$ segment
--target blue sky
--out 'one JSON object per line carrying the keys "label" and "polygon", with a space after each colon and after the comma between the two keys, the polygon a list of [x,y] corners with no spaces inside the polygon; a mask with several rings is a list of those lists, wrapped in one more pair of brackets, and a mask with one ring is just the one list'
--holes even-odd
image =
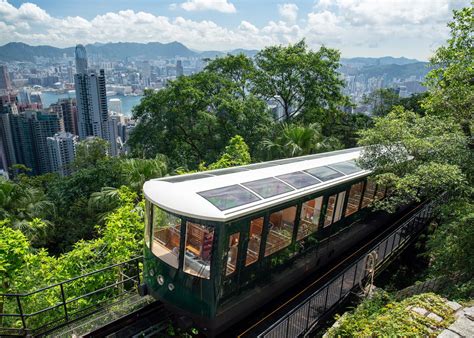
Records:
{"label": "blue sky", "polygon": [[157,41],[161,42],[180,41],[192,49],[203,50],[228,50],[236,48],[261,48],[268,45],[293,43],[304,38],[312,48],[317,48],[323,44],[340,50],[344,57],[365,56],[404,56],[426,60],[438,46],[442,44],[448,36],[446,24],[451,18],[453,9],[469,5],[469,0],[318,0],[314,1],[228,0],[127,0],[81,0],[31,0],[27,1],[11,0],[0,0],[0,44],[19,41],[35,45],[45,44],[63,47],[81,43],[130,41],[141,42]]}

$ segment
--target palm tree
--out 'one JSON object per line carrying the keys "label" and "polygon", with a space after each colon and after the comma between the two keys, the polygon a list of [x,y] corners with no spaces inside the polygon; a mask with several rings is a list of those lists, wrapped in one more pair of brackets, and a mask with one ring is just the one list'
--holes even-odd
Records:
{"label": "palm tree", "polygon": [[342,147],[337,139],[323,136],[320,125],[316,123],[311,124],[307,126],[295,124],[282,123],[276,132],[275,137],[271,140],[266,138],[263,142],[263,147],[270,152],[270,156],[274,158],[291,157],[300,156],[332,150]]}
{"label": "palm tree", "polygon": [[92,193],[89,199],[88,204],[89,211],[92,213],[97,213],[99,221],[103,222],[108,214],[110,212],[115,209],[119,205],[120,199],[118,189],[113,187],[102,187],[101,191]]}
{"label": "palm tree", "polygon": [[154,178],[158,178],[164,176],[167,172],[167,164],[166,159],[163,155],[159,155],[154,159],[126,159],[122,161],[122,171],[127,185],[137,192],[140,192],[145,181]]}

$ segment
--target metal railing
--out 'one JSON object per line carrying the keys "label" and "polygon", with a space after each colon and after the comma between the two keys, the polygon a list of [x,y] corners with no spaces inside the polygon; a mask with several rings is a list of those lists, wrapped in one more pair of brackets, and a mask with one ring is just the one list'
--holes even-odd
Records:
{"label": "metal railing", "polygon": [[[311,331],[317,324],[324,315],[333,309],[350,294],[351,290],[360,285],[365,278],[369,275],[371,269],[377,269],[396,253],[400,249],[408,244],[412,238],[421,231],[431,218],[433,214],[434,207],[434,203],[430,202],[417,211],[393,231],[369,249],[352,264],[347,267],[324,285],[305,299],[297,306],[274,323],[258,336],[264,338],[289,337],[300,337]],[[373,264],[368,264],[367,259],[369,256],[374,259]]]}
{"label": "metal railing", "polygon": [[3,308],[3,313],[0,313],[0,335],[13,335],[20,336],[41,334],[90,315],[102,309],[105,305],[118,298],[137,291],[140,279],[142,257],[137,257],[128,261],[116,264],[30,292],[24,293],[14,293],[0,294],[0,308]]}

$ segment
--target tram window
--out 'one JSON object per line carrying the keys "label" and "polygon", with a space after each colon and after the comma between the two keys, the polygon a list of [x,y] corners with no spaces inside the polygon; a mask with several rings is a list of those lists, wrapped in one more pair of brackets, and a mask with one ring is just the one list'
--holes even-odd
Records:
{"label": "tram window", "polygon": [[269,230],[266,243],[265,250],[265,257],[270,255],[290,245],[292,240],[293,228],[294,228],[296,212],[296,206],[292,206],[283,210],[278,211],[271,214],[269,218]]}
{"label": "tram window", "polygon": [[337,195],[336,193],[328,198],[328,202],[326,210],[326,214],[324,223],[324,227],[328,226],[333,223],[332,222]]}
{"label": "tram window", "polygon": [[234,233],[236,234],[232,234],[229,238],[229,246],[227,258],[226,275],[226,276],[232,274],[236,269],[238,253],[238,249],[240,236],[240,233]]}
{"label": "tram window", "polygon": [[144,237],[145,245],[148,247],[150,247],[150,235],[151,230],[150,219],[151,207],[151,203],[147,200],[146,199],[145,206],[145,213],[144,218],[145,230]]}
{"label": "tram window", "polygon": [[347,207],[346,208],[345,215],[346,217],[358,211],[360,203],[360,201],[362,197],[363,186],[364,182],[358,182],[360,183],[353,184],[351,187],[348,199]]}
{"label": "tram window", "polygon": [[261,236],[263,228],[264,219],[265,218],[261,217],[256,219],[251,220],[250,224],[250,228],[249,237],[246,256],[245,266],[249,266],[257,261],[259,257],[260,246],[261,242]]}
{"label": "tram window", "polygon": [[375,198],[379,200],[383,199],[385,196],[386,187],[382,185],[377,185],[377,190]]}
{"label": "tram window", "polygon": [[361,208],[367,207],[372,201],[373,201],[375,192],[376,186],[375,182],[368,180],[366,184],[366,188],[364,194],[362,203]]}
{"label": "tram window", "polygon": [[170,214],[162,210],[155,205],[153,208],[153,233],[152,252],[159,258],[166,263],[178,269],[180,241],[180,237],[181,219]]}
{"label": "tram window", "polygon": [[300,220],[299,226],[297,234],[297,240],[300,240],[304,238],[317,231],[318,227],[322,204],[323,198],[321,195],[320,197],[308,201],[303,203],[301,211]]}
{"label": "tram window", "polygon": [[210,266],[212,249],[214,234],[214,228],[190,222],[186,222],[186,232],[185,249],[184,266],[183,268],[186,273],[203,278],[210,279]]}
{"label": "tram window", "polygon": [[345,198],[346,193],[345,191],[338,193],[338,196],[335,210],[334,221],[333,221],[334,223],[340,220],[343,214],[343,209]]}

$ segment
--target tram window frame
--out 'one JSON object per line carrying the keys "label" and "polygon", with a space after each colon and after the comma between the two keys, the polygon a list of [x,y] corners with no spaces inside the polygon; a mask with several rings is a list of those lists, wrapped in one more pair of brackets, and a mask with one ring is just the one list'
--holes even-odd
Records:
{"label": "tram window frame", "polygon": [[[264,231],[265,223],[265,218],[266,217],[262,216],[260,217],[254,218],[250,220],[249,225],[249,233],[247,241],[247,247],[245,261],[245,267],[247,267],[259,261],[260,257],[260,253],[262,244],[262,236]],[[261,225],[259,234],[252,232],[252,222],[255,221],[259,221],[257,220],[261,220]],[[251,247],[251,242],[253,240],[255,241],[259,244],[255,245],[257,246],[256,251],[252,250]],[[249,252],[254,252],[256,257],[254,260],[250,260],[249,257]]]}
{"label": "tram window frame", "polygon": [[[238,269],[239,257],[239,250],[241,238],[241,233],[239,232],[235,232],[237,233],[230,234],[228,237],[228,243],[227,254],[226,256],[227,258],[225,266],[226,266],[225,271],[225,275],[226,277],[231,275],[235,273]],[[233,270],[229,268],[229,260],[233,260],[234,265]],[[235,250],[234,254],[230,251],[234,249],[236,249]],[[231,256],[231,253],[233,257],[229,257]],[[234,243],[235,238],[236,242]]]}
{"label": "tram window frame", "polygon": [[151,249],[152,220],[153,220],[152,215],[152,211],[153,209],[152,204],[149,200],[145,200],[145,208],[144,221],[145,225],[144,234],[144,238],[145,244],[147,248]]}
{"label": "tram window frame", "polygon": [[[205,279],[210,279],[211,275],[212,261],[216,235],[215,228],[214,226],[210,226],[206,224],[202,224],[187,220],[185,223],[185,236],[183,252],[183,272],[189,275]],[[191,234],[194,238],[194,242],[199,241],[199,232],[207,233],[209,237],[202,235],[201,242],[207,241],[207,243],[210,247],[206,249],[206,257],[208,253],[208,259],[201,257],[204,245],[203,242],[200,250],[197,249],[193,243],[187,244]],[[191,266],[194,264],[195,266],[200,265],[199,271]],[[194,226],[194,230],[190,228]],[[190,250],[192,246],[193,250]],[[202,264],[207,263],[209,264]]]}
{"label": "tram window frame", "polygon": [[346,196],[347,194],[345,190],[338,193],[334,211],[333,219],[332,223],[335,223],[341,220],[344,216],[344,207]]}
{"label": "tram window frame", "polygon": [[[296,241],[299,241],[313,234],[319,230],[321,221],[321,217],[324,205],[324,196],[322,195],[317,197],[310,199],[301,203],[301,207],[296,238]],[[315,230],[302,233],[302,222],[307,223],[312,223],[308,227],[309,229],[313,229]],[[307,212],[307,208],[313,209],[312,214],[311,221],[307,220],[306,217],[303,217],[305,212]],[[306,204],[312,201],[316,202],[315,203],[314,208]],[[315,210],[318,210],[317,215],[315,220]],[[319,211],[318,209],[318,203],[319,204]]]}
{"label": "tram window frame", "polygon": [[[360,209],[361,202],[363,198],[364,192],[364,186],[365,182],[364,181],[360,181],[353,184],[352,184],[350,190],[349,188],[348,200],[345,211],[345,217],[347,217],[358,212]],[[356,199],[353,195],[357,195],[357,188],[359,191],[359,197]],[[351,204],[351,206],[348,205]]]}
{"label": "tram window frame", "polygon": [[[183,219],[166,211],[153,204],[152,204],[151,222],[152,226],[151,237],[151,244],[150,249],[157,258],[174,268],[178,269],[181,253],[181,229],[183,225]],[[167,240],[164,240],[156,235],[159,233],[161,234],[166,233]],[[162,225],[157,228],[157,223],[162,222]],[[172,250],[168,247],[168,243],[173,246]],[[158,218],[160,212],[161,219]],[[174,222],[174,226],[170,224]],[[174,239],[170,239],[173,235]],[[158,228],[161,228],[158,233]],[[172,243],[178,243],[177,245]]]}
{"label": "tram window frame", "polygon": [[[365,184],[363,197],[362,198],[360,210],[361,209],[368,207],[374,200],[376,192],[377,187],[375,181],[368,179]],[[372,194],[369,196],[367,192],[368,190],[369,185],[373,186]],[[370,200],[367,203],[366,201],[365,203],[366,199]]]}
{"label": "tram window frame", "polygon": [[[332,221],[334,217],[335,208],[336,206],[338,193],[328,195],[325,208],[324,217],[323,228],[325,228],[329,226],[333,223]],[[330,210],[330,202],[331,198],[334,198],[334,202],[332,203],[332,207],[330,219],[328,217],[328,210]]]}
{"label": "tram window frame", "polygon": [[[291,205],[282,209],[271,212],[270,211],[266,225],[267,229],[268,228],[265,242],[264,251],[264,257],[270,256],[286,248],[292,244],[293,240],[293,236],[296,224],[298,207],[298,203],[294,205]],[[271,223],[272,215],[279,214],[277,213],[282,213],[280,217],[281,217],[278,227],[288,227],[290,223],[291,225],[291,231],[288,231],[290,229],[282,229],[287,230],[289,234],[285,236],[284,234],[272,229],[275,225]],[[283,243],[285,244],[279,246],[275,245],[276,249],[269,247],[269,240],[270,236],[279,237],[287,237]],[[290,209],[294,209],[294,216],[292,222],[283,220],[283,212]],[[270,224],[274,225],[272,227],[270,229]],[[286,222],[286,225],[283,224]]]}

